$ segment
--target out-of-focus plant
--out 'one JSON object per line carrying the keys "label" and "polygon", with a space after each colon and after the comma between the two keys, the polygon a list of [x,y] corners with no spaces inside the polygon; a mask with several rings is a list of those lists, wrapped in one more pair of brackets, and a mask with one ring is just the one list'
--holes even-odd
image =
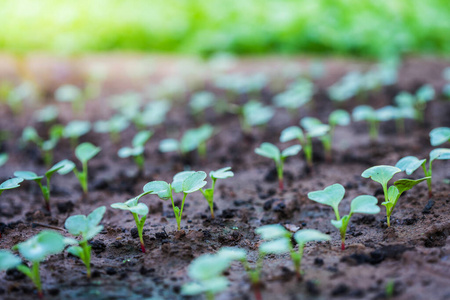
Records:
{"label": "out-of-focus plant", "polygon": [[145,130],[137,133],[134,137],[132,141],[132,147],[124,147],[118,150],[118,157],[123,158],[133,157],[134,160],[140,171],[143,171],[145,161],[144,160],[144,153],[145,145],[154,133],[151,131]]}
{"label": "out-of-focus plant", "polygon": [[51,127],[49,131],[49,139],[45,140],[40,137],[37,132],[33,127],[29,126],[25,128],[22,133],[21,141],[24,143],[32,142],[41,150],[43,159],[46,166],[50,166],[53,161],[53,150],[57,145],[63,135],[63,131],[64,129],[62,125],[56,124]]}
{"label": "out-of-focus plant", "polygon": [[231,170],[231,167],[225,167],[209,173],[209,175],[212,181],[212,185],[211,188],[205,189],[200,189],[200,190],[207,201],[209,205],[211,213],[211,218],[214,218],[214,198],[215,184],[218,178],[219,179],[224,179],[229,178],[234,176],[234,174]]}
{"label": "out-of-focus plant", "polygon": [[109,133],[111,139],[113,143],[119,143],[120,141],[120,133],[129,127],[129,123],[127,119],[124,117],[120,115],[115,115],[108,120],[101,120],[94,123],[93,130],[98,133]]}
{"label": "out-of-focus plant", "polygon": [[64,137],[69,139],[70,141],[71,146],[73,149],[78,145],[80,137],[88,133],[91,129],[91,123],[88,121],[78,120],[75,120],[71,121],[64,127],[63,134]]}

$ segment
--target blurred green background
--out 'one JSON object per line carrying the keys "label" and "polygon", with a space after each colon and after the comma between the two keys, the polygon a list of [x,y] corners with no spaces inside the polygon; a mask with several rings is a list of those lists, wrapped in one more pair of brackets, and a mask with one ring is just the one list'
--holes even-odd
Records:
{"label": "blurred green background", "polygon": [[136,51],[207,55],[218,52],[230,52],[238,54],[290,54],[305,53],[343,55],[367,57],[384,57],[397,54],[412,53],[445,55],[450,53],[450,0],[228,0],[35,0],[0,0],[0,51],[19,53],[38,51],[69,54],[85,52],[112,51]]}

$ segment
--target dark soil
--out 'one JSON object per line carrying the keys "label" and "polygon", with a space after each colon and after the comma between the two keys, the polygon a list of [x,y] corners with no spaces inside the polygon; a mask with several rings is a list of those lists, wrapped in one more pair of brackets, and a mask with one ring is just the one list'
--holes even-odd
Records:
{"label": "dark soil", "polygon": [[[189,280],[185,270],[190,262],[201,254],[213,253],[223,246],[240,247],[249,251],[251,263],[256,260],[259,238],[253,231],[260,225],[276,223],[289,224],[302,228],[318,229],[333,236],[331,242],[311,243],[306,246],[302,266],[304,273],[303,281],[297,281],[288,255],[266,257],[262,274],[264,299],[386,299],[386,286],[394,284],[392,299],[450,299],[450,199],[449,195],[450,163],[446,161],[435,161],[433,168],[434,197],[428,200],[426,183],[421,184],[403,195],[391,219],[391,227],[387,228],[384,206],[378,216],[355,215],[350,222],[346,241],[347,249],[341,252],[339,234],[329,221],[334,215],[331,209],[307,199],[307,193],[340,182],[346,189],[346,195],[340,208],[341,212],[348,212],[351,199],[362,194],[376,195],[381,202],[380,185],[359,176],[368,167],[382,164],[393,165],[403,156],[412,155],[425,159],[431,149],[428,134],[431,129],[440,126],[450,126],[450,102],[439,97],[428,105],[425,124],[406,122],[407,135],[396,136],[393,123],[382,124],[380,137],[376,143],[370,142],[366,124],[356,123],[336,129],[333,163],[325,162],[321,146],[317,143],[314,169],[309,170],[301,157],[288,158],[285,169],[285,191],[279,192],[272,162],[253,153],[254,149],[266,140],[285,148],[278,141],[281,130],[307,115],[325,119],[334,108],[324,89],[350,69],[365,69],[368,63],[329,60],[327,76],[316,83],[318,90],[313,104],[302,109],[294,119],[281,109],[266,129],[254,129],[251,136],[242,135],[237,116],[212,114],[205,119],[221,130],[207,144],[208,158],[200,159],[195,152],[183,161],[177,154],[162,154],[157,151],[159,141],[168,136],[167,131],[183,131],[198,125],[182,101],[169,114],[165,124],[155,129],[155,134],[147,145],[145,171],[140,177],[132,161],[117,158],[118,148],[129,144],[136,131],[131,127],[121,135],[121,145],[112,144],[107,135],[91,133],[81,139],[101,146],[102,152],[89,163],[90,193],[84,198],[74,174],[53,176],[52,216],[45,209],[40,191],[34,182],[24,182],[20,188],[2,193],[0,205],[1,248],[9,248],[51,226],[63,229],[66,218],[75,214],[87,214],[100,205],[108,206],[103,220],[104,230],[91,241],[93,279],[86,280],[84,264],[77,258],[64,253],[52,256],[41,264],[41,274],[46,299],[179,299],[182,284]],[[218,181],[216,195],[216,219],[210,219],[209,208],[201,193],[189,194],[183,215],[182,230],[178,231],[170,202],[164,202],[152,194],[140,200],[149,205],[150,211],[144,231],[146,254],[141,253],[133,218],[130,213],[110,208],[110,204],[123,201],[139,194],[146,183],[152,180],[169,180],[188,165],[193,170],[209,171],[228,166],[233,168],[236,177]],[[9,131],[12,138],[1,143],[0,152],[8,152],[11,159],[0,170],[0,181],[10,178],[15,170],[30,170],[42,174],[46,170],[38,149],[33,146],[20,147],[18,140],[25,125],[36,125],[42,135],[46,132],[45,126],[34,123],[30,113],[43,104],[29,104],[22,115],[14,117],[4,104],[0,107],[0,129]],[[155,72],[135,79],[122,73],[124,66],[140,63],[139,58],[121,58],[117,57],[98,59],[110,67],[110,76],[100,99],[89,102],[86,115],[75,118],[104,119],[113,113],[107,107],[108,95],[134,88],[142,90],[175,70],[171,62],[155,63]],[[435,59],[408,59],[400,69],[398,84],[371,93],[366,101],[377,108],[392,103],[394,94],[403,89],[413,91],[422,84],[430,83],[440,90],[443,83],[441,72],[450,63]],[[96,57],[79,61],[61,60],[54,62],[38,57],[31,60],[33,74],[45,88],[43,94],[48,96],[54,87],[66,81],[80,82],[83,68],[95,61]],[[35,299],[37,294],[30,280],[16,270],[0,273],[0,299]],[[236,263],[226,272],[232,286],[217,299],[254,299],[250,284],[241,264]],[[273,75],[283,66],[305,60],[270,59],[243,60],[240,71],[251,72],[266,70]],[[64,141],[55,152],[55,161],[75,158],[68,142]],[[3,57],[1,78],[16,78],[11,62]],[[58,120],[65,124],[73,117],[67,106],[59,105],[63,112]],[[267,87],[262,93],[262,101],[269,103],[275,92]],[[343,104],[343,108],[350,110],[361,101],[356,99]],[[59,73],[48,66],[60,66],[66,73]],[[187,100],[189,92],[178,96],[179,100]],[[54,103],[49,96],[45,103]]]}

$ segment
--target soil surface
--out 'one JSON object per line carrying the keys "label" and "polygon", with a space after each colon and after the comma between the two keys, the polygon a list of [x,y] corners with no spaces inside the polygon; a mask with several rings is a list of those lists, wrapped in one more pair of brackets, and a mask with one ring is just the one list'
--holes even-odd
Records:
{"label": "soil surface", "polygon": [[[51,226],[67,236],[63,223],[71,215],[88,213],[104,204],[107,208],[103,221],[104,230],[91,241],[93,279],[86,280],[84,263],[66,252],[52,256],[40,265],[45,299],[181,299],[180,288],[189,279],[186,273],[188,264],[201,254],[212,253],[225,246],[243,248],[249,251],[250,263],[256,262],[259,238],[253,231],[263,224],[281,223],[290,227],[317,229],[333,236],[330,242],[310,243],[306,246],[302,264],[303,280],[297,282],[289,255],[272,255],[264,258],[262,299],[387,299],[386,292],[389,286],[393,287],[391,299],[450,299],[450,162],[436,160],[433,166],[434,198],[428,199],[426,183],[420,184],[401,197],[391,219],[391,227],[387,228],[384,206],[378,215],[354,215],[349,224],[345,251],[341,251],[339,233],[329,222],[335,216],[331,209],[307,199],[307,193],[338,182],[346,188],[346,195],[340,206],[341,215],[347,213],[351,199],[361,194],[376,195],[381,203],[383,197],[380,185],[360,176],[366,168],[376,165],[393,165],[402,157],[409,155],[426,158],[431,150],[428,133],[435,127],[450,126],[450,102],[439,95],[427,106],[425,124],[407,120],[405,136],[395,134],[395,123],[388,122],[381,124],[379,140],[370,142],[366,123],[352,123],[349,127],[337,127],[333,148],[333,162],[325,162],[321,144],[315,143],[314,169],[308,169],[302,156],[288,158],[285,168],[285,191],[279,191],[273,162],[254,153],[254,149],[263,142],[272,142],[283,148],[290,144],[278,143],[280,132],[289,125],[296,125],[303,116],[313,116],[325,121],[330,112],[336,108],[326,95],[326,88],[349,70],[364,70],[371,63],[340,60],[326,60],[327,74],[315,82],[317,89],[313,103],[302,108],[294,118],[280,108],[266,128],[255,128],[250,135],[242,134],[237,116],[230,114],[218,115],[210,110],[205,119],[220,130],[207,144],[207,159],[201,159],[195,152],[183,159],[176,153],[163,154],[157,151],[160,139],[178,135],[202,123],[190,115],[186,102],[192,92],[200,89],[200,84],[218,93],[204,77],[193,84],[188,70],[180,71],[183,60],[163,58],[151,60],[152,71],[137,73],[136,78],[126,74],[124,66],[140,67],[149,61],[146,57],[85,57],[77,60],[51,60],[44,57],[34,57],[28,61],[28,72],[42,87],[43,102],[26,104],[24,113],[15,117],[3,103],[0,112],[0,129],[10,133],[10,139],[1,143],[0,152],[10,153],[10,159],[0,170],[0,181],[10,178],[15,170],[30,170],[40,174],[46,171],[39,150],[33,145],[22,147],[18,140],[25,125],[34,125],[43,136],[48,128],[32,120],[31,115],[36,108],[55,102],[51,95],[55,86],[69,80],[74,83],[82,82],[83,69],[99,61],[108,68],[109,75],[100,97],[89,102],[84,116],[73,116],[69,106],[58,104],[61,112],[58,122],[65,124],[73,118],[94,120],[104,119],[114,113],[108,107],[109,95],[134,89],[142,91],[175,74],[190,79],[187,91],[174,96],[174,105],[164,125],[157,127],[145,150],[146,160],[144,173],[140,175],[131,160],[117,158],[117,151],[122,146],[128,146],[136,131],[133,125],[122,133],[120,144],[113,144],[107,134],[88,133],[80,141],[89,141],[102,148],[100,154],[89,162],[89,194],[85,198],[73,173],[64,176],[55,175],[52,180],[51,216],[44,208],[42,194],[35,182],[24,182],[20,188],[1,194],[0,211],[1,248],[9,248]],[[150,206],[150,213],[143,231],[147,253],[141,253],[133,217],[127,212],[110,208],[110,204],[124,201],[140,194],[145,183],[154,180],[170,180],[177,172],[187,169],[207,172],[231,165],[235,177],[218,181],[215,200],[216,218],[211,220],[207,203],[200,192],[188,195],[182,221],[182,230],[178,232],[170,201],[164,202],[155,195],[147,195],[140,200]],[[413,91],[426,82],[440,90],[443,84],[442,71],[450,63],[439,59],[423,58],[409,58],[401,65],[398,84],[372,92],[364,99],[353,99],[343,104],[342,108],[349,110],[364,101],[377,108],[393,103],[393,97],[401,90]],[[36,299],[37,294],[30,280],[16,270],[0,273],[0,299]],[[242,60],[234,70],[248,73],[265,71],[275,83],[277,71],[289,65],[306,65],[307,59],[258,58]],[[229,289],[218,295],[216,299],[254,299],[248,278],[241,264],[235,263],[226,273],[231,283]],[[0,78],[17,80],[13,59],[3,56]],[[66,158],[77,161],[68,141],[62,141],[55,152],[55,162]],[[278,90],[269,84],[258,97],[268,105]],[[244,95],[237,100],[244,102],[256,95]],[[409,178],[423,177],[419,170]],[[407,177],[404,173],[394,178]]]}

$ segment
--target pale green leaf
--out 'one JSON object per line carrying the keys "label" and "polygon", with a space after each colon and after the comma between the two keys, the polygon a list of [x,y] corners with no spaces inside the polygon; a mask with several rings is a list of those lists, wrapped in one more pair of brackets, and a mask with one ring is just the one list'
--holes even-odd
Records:
{"label": "pale green leaf", "polygon": [[256,233],[260,235],[263,240],[270,240],[277,239],[283,237],[290,237],[290,233],[286,228],[279,224],[269,224],[271,225],[266,225],[259,227],[255,230]]}
{"label": "pale green leaf", "polygon": [[224,179],[229,178],[234,176],[234,174],[231,170],[231,167],[224,167],[226,168],[222,168],[215,171],[211,171],[209,174],[210,177],[214,179]]}
{"label": "pale green leaf", "polygon": [[14,174],[14,176],[21,178],[22,178],[25,180],[39,180],[43,178],[43,176],[39,176],[35,173],[30,171],[15,171]]}
{"label": "pale green leaf", "polygon": [[401,171],[405,171],[406,175],[410,175],[422,165],[426,160],[426,159],[419,160],[419,159],[413,156],[406,156],[398,161],[395,167],[399,168]]}
{"label": "pale green leaf", "polygon": [[401,172],[401,169],[400,169],[396,167],[385,165],[378,165],[380,166],[375,166],[365,170],[362,174],[361,176],[365,178],[370,178],[375,181],[383,185],[386,185],[393,176],[397,173]]}
{"label": "pale green leaf", "polygon": [[448,127],[441,127],[433,129],[429,134],[430,136],[430,141],[432,146],[437,146],[449,141],[450,141],[450,128]]}
{"label": "pale green leaf", "polygon": [[22,178],[13,178],[8,180],[7,180],[0,184],[0,191],[9,190],[7,189],[12,189],[16,188],[20,186],[19,183],[23,182],[25,180]]}
{"label": "pale green leaf", "polygon": [[285,129],[281,132],[280,141],[281,142],[287,142],[296,139],[298,139],[302,141],[304,140],[304,135],[302,130],[297,126],[292,126]]}
{"label": "pale green leaf", "polygon": [[56,232],[50,231],[41,231],[40,233],[32,237],[24,242],[18,244],[17,248],[22,256],[28,260],[32,262],[39,262],[43,260],[48,256],[52,254],[56,254],[62,252],[65,246],[64,241],[64,237]]}
{"label": "pale green leaf", "polygon": [[319,191],[315,191],[308,193],[308,198],[316,202],[323,204],[328,205],[336,209],[338,208],[339,204],[343,198],[345,193],[345,190],[343,186],[339,184],[334,184],[332,185],[327,187],[323,190]]}
{"label": "pale green leaf", "polygon": [[317,230],[309,229],[298,230],[294,235],[294,240],[299,244],[305,244],[312,241],[324,241],[329,240],[331,239],[329,235],[323,233]]}
{"label": "pale green leaf", "polygon": [[183,180],[182,187],[183,192],[187,194],[195,192],[204,187],[207,183],[204,179],[205,179],[207,175],[204,171],[200,171],[192,174],[190,176]]}
{"label": "pale green leaf", "polygon": [[281,154],[278,148],[274,145],[270,143],[264,142],[266,143],[262,143],[260,147],[255,149],[255,153],[262,156],[273,159],[278,162],[281,158]]}
{"label": "pale green leaf", "polygon": [[360,195],[353,199],[351,203],[351,213],[373,214],[376,214],[380,212],[380,208],[377,206],[378,200],[374,196],[366,195]]}
{"label": "pale green leaf", "polygon": [[437,148],[433,150],[432,150],[429,155],[430,155],[430,161],[434,161],[435,159],[442,160],[446,160],[450,159],[450,149],[448,148]]}
{"label": "pale green leaf", "polygon": [[75,154],[78,159],[82,162],[86,162],[93,158],[95,156],[101,151],[101,147],[97,147],[92,144],[88,142],[86,142],[77,146],[75,150]]}
{"label": "pale green leaf", "polygon": [[288,157],[289,156],[294,156],[298,154],[301,151],[302,147],[301,145],[294,145],[284,149],[281,153],[281,157],[284,158]]}
{"label": "pale green leaf", "polygon": [[0,270],[6,270],[11,269],[16,267],[22,263],[22,261],[20,258],[9,251],[7,250],[2,250],[4,249],[0,250]]}
{"label": "pale green leaf", "polygon": [[265,254],[281,254],[289,252],[291,250],[292,246],[289,239],[287,238],[281,238],[273,240],[262,243],[261,244],[259,248],[259,252]]}

